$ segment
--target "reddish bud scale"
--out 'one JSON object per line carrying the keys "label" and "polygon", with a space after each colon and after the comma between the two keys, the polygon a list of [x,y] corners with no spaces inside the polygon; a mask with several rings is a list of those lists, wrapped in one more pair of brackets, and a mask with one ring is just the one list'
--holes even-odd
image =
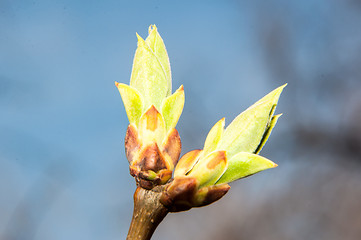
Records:
{"label": "reddish bud scale", "polygon": [[196,193],[197,189],[197,180],[194,178],[183,177],[185,178],[178,177],[180,178],[175,178],[173,182],[169,185],[163,193],[160,199],[161,203],[168,208],[170,212],[174,212],[183,211],[189,210],[192,206],[193,198]]}
{"label": "reddish bud scale", "polygon": [[[137,129],[135,125],[130,124],[128,127],[125,139],[125,146],[126,156],[130,165],[130,173],[136,180],[140,186],[146,189],[151,189],[157,185],[163,185],[171,178],[174,167],[178,160],[181,149],[181,142],[177,129],[171,129],[161,147],[156,142],[152,142],[146,145],[142,144]],[[152,124],[147,125],[152,127]]]}
{"label": "reddish bud scale", "polygon": [[139,150],[141,147],[141,142],[139,141],[138,134],[136,127],[134,125],[130,124],[127,129],[125,140],[125,146],[126,156],[128,160],[129,163],[133,162],[135,155]]}
{"label": "reddish bud scale", "polygon": [[170,212],[176,212],[185,211],[190,209],[194,207],[200,207],[208,205],[218,200],[226,194],[230,188],[229,184],[215,185],[204,187],[198,190],[198,183],[197,179],[193,177],[186,177],[179,177],[175,178],[173,182],[170,183],[162,194],[160,201],[163,205],[167,207]]}

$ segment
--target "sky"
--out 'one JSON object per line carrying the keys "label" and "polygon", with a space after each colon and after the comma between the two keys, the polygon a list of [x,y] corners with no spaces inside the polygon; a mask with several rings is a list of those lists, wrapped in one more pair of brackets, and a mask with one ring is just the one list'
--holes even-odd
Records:
{"label": "sky", "polygon": [[[0,237],[6,239],[125,239],[132,212],[132,195],[136,185],[129,173],[123,142],[128,122],[120,96],[113,81],[129,83],[132,64],[137,41],[135,32],[146,38],[149,24],[156,24],[168,50],[173,78],[173,92],[183,83],[186,96],[185,107],[177,128],[182,139],[182,153],[201,147],[210,128],[222,117],[226,117],[226,124],[253,103],[278,86],[288,83],[277,110],[284,113],[269,142],[262,153],[284,167],[246,180],[244,188],[236,190],[248,194],[249,199],[265,198],[270,192],[281,194],[294,174],[315,164],[321,172],[338,167],[325,167],[321,159],[329,159],[327,151],[343,144],[332,142],[325,149],[323,144],[345,132],[357,133],[361,131],[353,121],[361,116],[356,114],[361,109],[360,70],[361,28],[360,1],[292,1],[278,0],[266,1],[142,1],[20,1],[1,0],[0,5],[0,211]],[[290,222],[291,235],[300,232],[299,223],[306,219]],[[167,239],[169,231],[160,228],[156,239]],[[172,215],[170,223],[178,224],[188,217],[186,212],[178,220]],[[281,235],[287,240],[286,230],[280,229]],[[345,154],[350,157],[351,150],[346,147]],[[180,229],[178,235],[181,240],[185,236]],[[306,159],[317,159],[317,164],[313,163]],[[335,157],[336,166],[342,157]],[[356,150],[360,146],[356,135]],[[196,215],[188,215],[192,219],[197,219]],[[170,230],[175,225],[167,225]]]}

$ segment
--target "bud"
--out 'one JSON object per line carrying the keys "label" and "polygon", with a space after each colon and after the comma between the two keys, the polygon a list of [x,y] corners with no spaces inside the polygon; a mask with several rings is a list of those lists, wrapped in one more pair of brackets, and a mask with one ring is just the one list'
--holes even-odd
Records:
{"label": "bud", "polygon": [[222,184],[214,185],[222,175],[226,169],[227,163],[226,153],[223,151],[216,151],[203,158],[199,158],[202,154],[202,150],[193,150],[182,157],[176,167],[174,180],[167,187],[163,193],[160,202],[164,205],[172,212],[176,212],[188,210],[193,207],[201,207],[210,204],[224,196],[231,187],[227,184]]}
{"label": "bud", "polygon": [[172,93],[170,64],[165,46],[162,39],[159,34],[155,25],[149,26],[149,35],[145,41],[137,33],[138,41],[138,47],[135,54],[131,76],[130,85],[119,83],[115,83],[121,95],[128,118],[130,123],[128,127],[125,139],[125,146],[126,154],[130,167],[130,172],[140,186],[147,189],[151,189],[156,185],[164,184],[171,178],[174,167],[178,160],[181,149],[181,142],[178,132],[175,128],[183,109],[184,103],[184,90],[182,85],[173,95]]}
{"label": "bud", "polygon": [[149,35],[145,41],[137,34],[138,42],[138,47],[135,54],[130,82],[130,85],[136,89],[142,94],[145,107],[146,108],[153,104],[159,110],[163,100],[163,99],[169,96],[172,92],[171,79],[171,73],[168,55],[163,41],[157,30],[156,25],[151,25],[149,28]]}
{"label": "bud", "polygon": [[164,205],[174,212],[187,210],[193,207],[199,207],[207,205],[219,199],[227,193],[230,187],[228,183],[254,174],[267,169],[276,167],[278,165],[261,156],[257,155],[264,145],[268,138],[280,115],[273,116],[279,97],[286,84],[273,91],[257,102],[235,118],[229,126],[224,130],[224,118],[217,122],[210,131],[206,139],[203,150],[194,150],[186,154],[179,160],[174,173],[174,181],[170,183],[162,194],[161,201]]}

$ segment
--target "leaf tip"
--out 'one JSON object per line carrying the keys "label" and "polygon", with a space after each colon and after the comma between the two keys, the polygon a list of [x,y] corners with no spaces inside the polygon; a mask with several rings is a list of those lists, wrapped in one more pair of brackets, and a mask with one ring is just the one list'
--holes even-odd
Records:
{"label": "leaf tip", "polygon": [[118,87],[119,83],[115,81],[115,86]]}
{"label": "leaf tip", "polygon": [[272,92],[275,92],[277,96],[278,94],[278,98],[279,96],[282,92],[284,88],[289,84],[287,83],[286,83],[277,88]]}
{"label": "leaf tip", "polygon": [[158,110],[157,109],[154,105],[151,105],[145,113],[145,115],[155,115],[159,114]]}
{"label": "leaf tip", "polygon": [[144,44],[145,44],[145,42],[143,38],[137,33],[136,34],[138,41],[138,46],[140,46]]}
{"label": "leaf tip", "polygon": [[151,24],[148,29],[148,31],[149,35],[152,31],[157,31],[157,28],[155,24]]}
{"label": "leaf tip", "polygon": [[225,118],[224,116],[221,120],[220,118],[220,121],[222,125],[223,129],[225,125]]}
{"label": "leaf tip", "polygon": [[281,94],[281,93],[283,90],[288,84],[289,83],[286,83],[282,85],[274,90],[274,92],[276,92],[280,94]]}

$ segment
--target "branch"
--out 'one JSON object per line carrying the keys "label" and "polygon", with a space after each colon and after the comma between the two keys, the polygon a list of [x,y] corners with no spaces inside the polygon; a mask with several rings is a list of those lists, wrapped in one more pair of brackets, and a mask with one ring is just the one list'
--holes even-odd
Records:
{"label": "branch", "polygon": [[149,190],[144,189],[138,186],[134,194],[134,208],[133,215],[127,238],[127,240],[149,240],[153,234],[155,230],[159,224],[169,212],[167,208],[162,205],[159,200],[165,185],[161,185]]}

